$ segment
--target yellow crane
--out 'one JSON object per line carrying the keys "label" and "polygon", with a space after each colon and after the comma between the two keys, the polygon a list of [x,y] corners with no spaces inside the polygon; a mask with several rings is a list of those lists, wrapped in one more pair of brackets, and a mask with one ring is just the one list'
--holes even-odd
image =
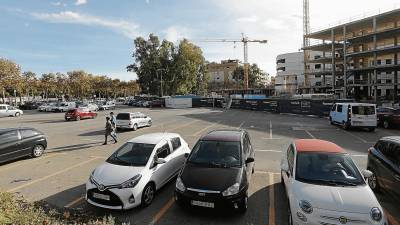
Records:
{"label": "yellow crane", "polygon": [[239,42],[242,42],[243,44],[244,56],[244,89],[247,90],[248,88],[248,70],[249,66],[248,59],[248,43],[254,42],[256,43],[265,44],[269,42],[266,40],[262,40],[250,39],[247,37],[242,33],[242,38],[240,39],[203,39],[199,41],[204,42],[231,42],[235,44]]}

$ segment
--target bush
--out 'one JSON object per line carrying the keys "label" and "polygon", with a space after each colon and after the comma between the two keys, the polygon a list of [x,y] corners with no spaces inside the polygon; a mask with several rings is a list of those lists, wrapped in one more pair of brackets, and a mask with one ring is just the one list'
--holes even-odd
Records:
{"label": "bush", "polygon": [[28,203],[23,197],[13,194],[5,192],[0,192],[0,224],[9,225],[113,225],[118,224],[112,216],[97,218],[93,216],[90,216],[68,211],[68,210],[63,211],[54,209],[48,209],[46,210],[38,204]]}

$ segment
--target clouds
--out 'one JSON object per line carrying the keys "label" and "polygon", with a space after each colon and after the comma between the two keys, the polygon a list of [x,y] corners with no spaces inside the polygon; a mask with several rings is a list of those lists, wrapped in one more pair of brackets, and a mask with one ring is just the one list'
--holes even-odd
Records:
{"label": "clouds", "polygon": [[76,0],[76,2],[74,4],[78,6],[81,5],[83,5],[87,3],[87,0]]}
{"label": "clouds", "polygon": [[162,32],[165,34],[165,39],[172,42],[176,42],[182,39],[186,38],[186,39],[190,38],[190,33],[189,29],[184,27],[178,26],[171,26],[169,27]]}
{"label": "clouds", "polygon": [[253,15],[254,16],[245,17],[241,17],[237,19],[237,22],[248,22],[253,23],[258,21],[258,20],[257,16]]}
{"label": "clouds", "polygon": [[87,14],[81,14],[77,12],[69,11],[64,11],[57,13],[32,13],[31,15],[36,19],[52,23],[65,23],[78,24],[90,26],[98,26],[113,30],[114,31],[120,33],[129,38],[136,38],[139,34],[139,30],[138,32],[139,25],[133,22],[121,19],[117,20],[108,19]]}

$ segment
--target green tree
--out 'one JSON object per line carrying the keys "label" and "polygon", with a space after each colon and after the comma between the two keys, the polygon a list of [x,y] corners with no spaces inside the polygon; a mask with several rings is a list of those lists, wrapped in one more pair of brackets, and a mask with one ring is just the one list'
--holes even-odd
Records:
{"label": "green tree", "polygon": [[[250,89],[251,88],[256,88],[261,86],[261,84],[260,82],[263,76],[265,75],[263,71],[259,68],[257,64],[254,63],[249,66],[249,75],[248,80]],[[243,85],[244,75],[244,67],[241,65],[234,70],[234,71],[232,75],[233,79],[242,86]]]}
{"label": "green tree", "polygon": [[21,75],[20,66],[11,60],[0,58],[0,91],[4,93],[2,93],[2,99],[4,103],[4,98],[6,94],[8,94],[14,90],[20,89],[21,85]]}
{"label": "green tree", "polygon": [[31,71],[26,71],[22,73],[22,88],[25,95],[29,97],[30,95],[35,96],[37,93],[38,85],[37,87],[38,81],[37,77],[35,73]]}

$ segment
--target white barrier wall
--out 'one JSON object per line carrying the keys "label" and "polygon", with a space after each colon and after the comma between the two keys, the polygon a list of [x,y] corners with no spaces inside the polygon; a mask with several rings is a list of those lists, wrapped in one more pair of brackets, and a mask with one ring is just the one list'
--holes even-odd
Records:
{"label": "white barrier wall", "polygon": [[168,98],[166,99],[165,100],[165,106],[168,108],[191,108],[192,106],[192,98]]}

